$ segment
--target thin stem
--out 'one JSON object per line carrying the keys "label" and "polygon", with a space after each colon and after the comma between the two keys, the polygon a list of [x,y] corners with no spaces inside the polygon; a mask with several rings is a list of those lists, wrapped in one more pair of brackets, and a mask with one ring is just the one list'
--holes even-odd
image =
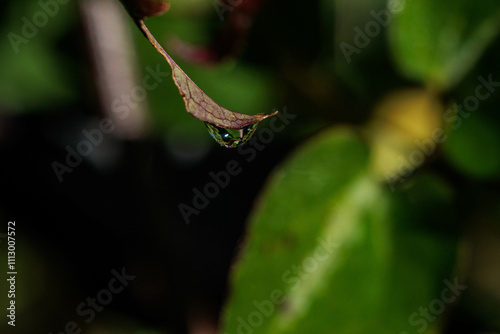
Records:
{"label": "thin stem", "polygon": [[143,34],[150,42],[153,46],[166,60],[172,68],[177,67],[179,67],[178,66],[175,62],[168,54],[156,39],[145,24],[143,20],[144,19],[137,19],[135,20],[134,20],[139,29]]}

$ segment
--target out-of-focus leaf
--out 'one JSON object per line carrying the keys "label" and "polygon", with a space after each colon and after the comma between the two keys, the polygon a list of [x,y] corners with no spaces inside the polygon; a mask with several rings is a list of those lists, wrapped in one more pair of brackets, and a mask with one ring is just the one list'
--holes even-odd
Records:
{"label": "out-of-focus leaf", "polygon": [[[233,276],[233,290],[224,314],[224,333],[350,333],[397,333],[407,330],[416,330],[408,318],[421,307],[427,307],[432,300],[440,297],[440,291],[447,286],[442,281],[449,277],[455,257],[455,239],[432,230],[433,223],[421,227],[423,217],[432,221],[437,217],[447,219],[450,191],[434,180],[423,180],[428,183],[419,189],[434,188],[433,197],[416,196],[417,191],[391,194],[368,173],[369,153],[364,143],[351,131],[337,128],[313,139],[295,154],[273,177],[251,221],[247,242]],[[438,319],[420,331],[427,333],[435,332],[439,324]],[[421,198],[415,202],[412,197]]]}
{"label": "out-of-focus leaf", "polygon": [[61,36],[71,30],[75,20],[74,4],[70,3],[57,7],[58,13],[49,19],[46,25],[38,26],[33,23],[34,14],[41,13],[39,1],[30,0],[25,2],[9,2],[1,32],[5,39],[5,43],[0,48],[0,111],[17,112],[49,107],[66,102],[75,97],[76,89],[74,84],[71,80],[73,73],[68,64],[68,60],[60,52],[56,52],[54,48]]}
{"label": "out-of-focus leaf", "polygon": [[127,10],[134,19],[144,19],[153,16],[160,15],[166,12],[169,8],[169,2],[162,0],[120,0],[123,4]]}
{"label": "out-of-focus leaf", "polygon": [[374,115],[369,128],[371,139],[370,143],[372,149],[371,162],[372,168],[375,174],[393,184],[401,182],[417,168],[423,164],[427,158],[435,152],[440,141],[436,133],[440,133],[441,137],[445,136],[444,131],[441,127],[441,116],[443,107],[435,93],[425,89],[407,89],[392,92],[386,96],[376,105]]}
{"label": "out-of-focus leaf", "polygon": [[75,94],[68,74],[64,72],[64,67],[61,66],[56,55],[42,44],[33,41],[26,49],[22,50],[16,55],[12,49],[3,47],[0,51],[0,69],[2,76],[0,79],[0,107],[15,112],[19,111],[52,106],[57,103],[71,99]]}
{"label": "out-of-focus leaf", "polygon": [[459,117],[458,121],[452,126],[449,132],[448,138],[444,145],[444,151],[447,158],[461,171],[471,176],[482,178],[497,177],[500,175],[500,128],[495,122],[491,122],[484,117],[479,111],[475,111],[467,118]]}
{"label": "out-of-focus leaf", "polygon": [[171,44],[177,54],[184,59],[192,62],[208,65],[216,64],[228,57],[234,56],[240,52],[249,32],[255,17],[259,12],[262,7],[268,0],[249,0],[243,1],[222,0],[213,2],[213,6],[220,22],[225,21],[223,28],[213,37],[209,45],[200,46],[192,45],[177,38],[171,39]]}
{"label": "out-of-focus leaf", "polygon": [[401,71],[408,77],[431,85],[435,85],[442,89],[446,89],[458,83],[476,63],[485,49],[498,34],[500,27],[500,3],[495,0],[486,0],[479,3],[463,0],[447,0],[443,1],[423,0],[416,1],[405,1],[402,11],[393,15],[393,21],[388,28],[390,35],[391,47],[394,58]]}

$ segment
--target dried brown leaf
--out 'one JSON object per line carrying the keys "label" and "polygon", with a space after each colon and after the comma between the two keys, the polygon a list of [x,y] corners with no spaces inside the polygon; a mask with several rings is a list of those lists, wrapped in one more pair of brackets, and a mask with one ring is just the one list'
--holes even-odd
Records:
{"label": "dried brown leaf", "polygon": [[175,83],[179,89],[181,95],[185,103],[187,111],[196,118],[202,121],[210,123],[223,128],[234,129],[241,129],[245,127],[259,122],[268,117],[275,115],[277,111],[271,114],[263,114],[251,115],[243,114],[229,110],[219,105],[215,102],[198,87],[189,77],[176,63],[156,40],[142,20],[137,20],[136,22],[139,28],[155,48],[167,61],[172,69],[172,76]]}
{"label": "dried brown leaf", "polygon": [[166,5],[164,12],[168,7],[168,2],[157,2],[153,0],[122,0],[122,1],[140,30],[160,54],[164,57],[171,67],[173,80],[177,86],[184,101],[188,112],[196,118],[206,123],[209,123],[222,128],[231,129],[242,129],[251,125],[258,123],[268,117],[275,115],[277,111],[271,114],[265,114],[249,115],[243,114],[229,110],[219,105],[215,102],[198,87],[167,53],[154,37],[145,24],[143,19],[149,16],[153,13],[162,12],[160,4]]}

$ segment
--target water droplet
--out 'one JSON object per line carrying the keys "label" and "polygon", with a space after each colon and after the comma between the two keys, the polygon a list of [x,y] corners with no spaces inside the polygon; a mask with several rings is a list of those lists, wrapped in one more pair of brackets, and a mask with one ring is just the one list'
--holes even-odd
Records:
{"label": "water droplet", "polygon": [[241,129],[228,129],[216,126],[210,123],[205,123],[208,129],[209,133],[216,142],[222,146],[229,148],[235,148],[240,146],[244,144],[252,136],[255,131],[257,127],[257,123],[247,126]]}

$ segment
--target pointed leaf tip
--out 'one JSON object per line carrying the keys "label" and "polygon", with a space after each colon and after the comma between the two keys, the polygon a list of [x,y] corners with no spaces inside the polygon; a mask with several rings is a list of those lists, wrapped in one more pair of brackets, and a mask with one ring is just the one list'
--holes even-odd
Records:
{"label": "pointed leaf tip", "polygon": [[173,79],[178,88],[186,106],[186,110],[197,119],[223,128],[232,129],[241,129],[245,127],[259,122],[268,117],[275,115],[277,111],[271,114],[265,114],[249,115],[236,112],[227,109],[221,106],[214,101],[197,86],[175,62],[168,55],[167,60],[173,68],[172,75]]}

